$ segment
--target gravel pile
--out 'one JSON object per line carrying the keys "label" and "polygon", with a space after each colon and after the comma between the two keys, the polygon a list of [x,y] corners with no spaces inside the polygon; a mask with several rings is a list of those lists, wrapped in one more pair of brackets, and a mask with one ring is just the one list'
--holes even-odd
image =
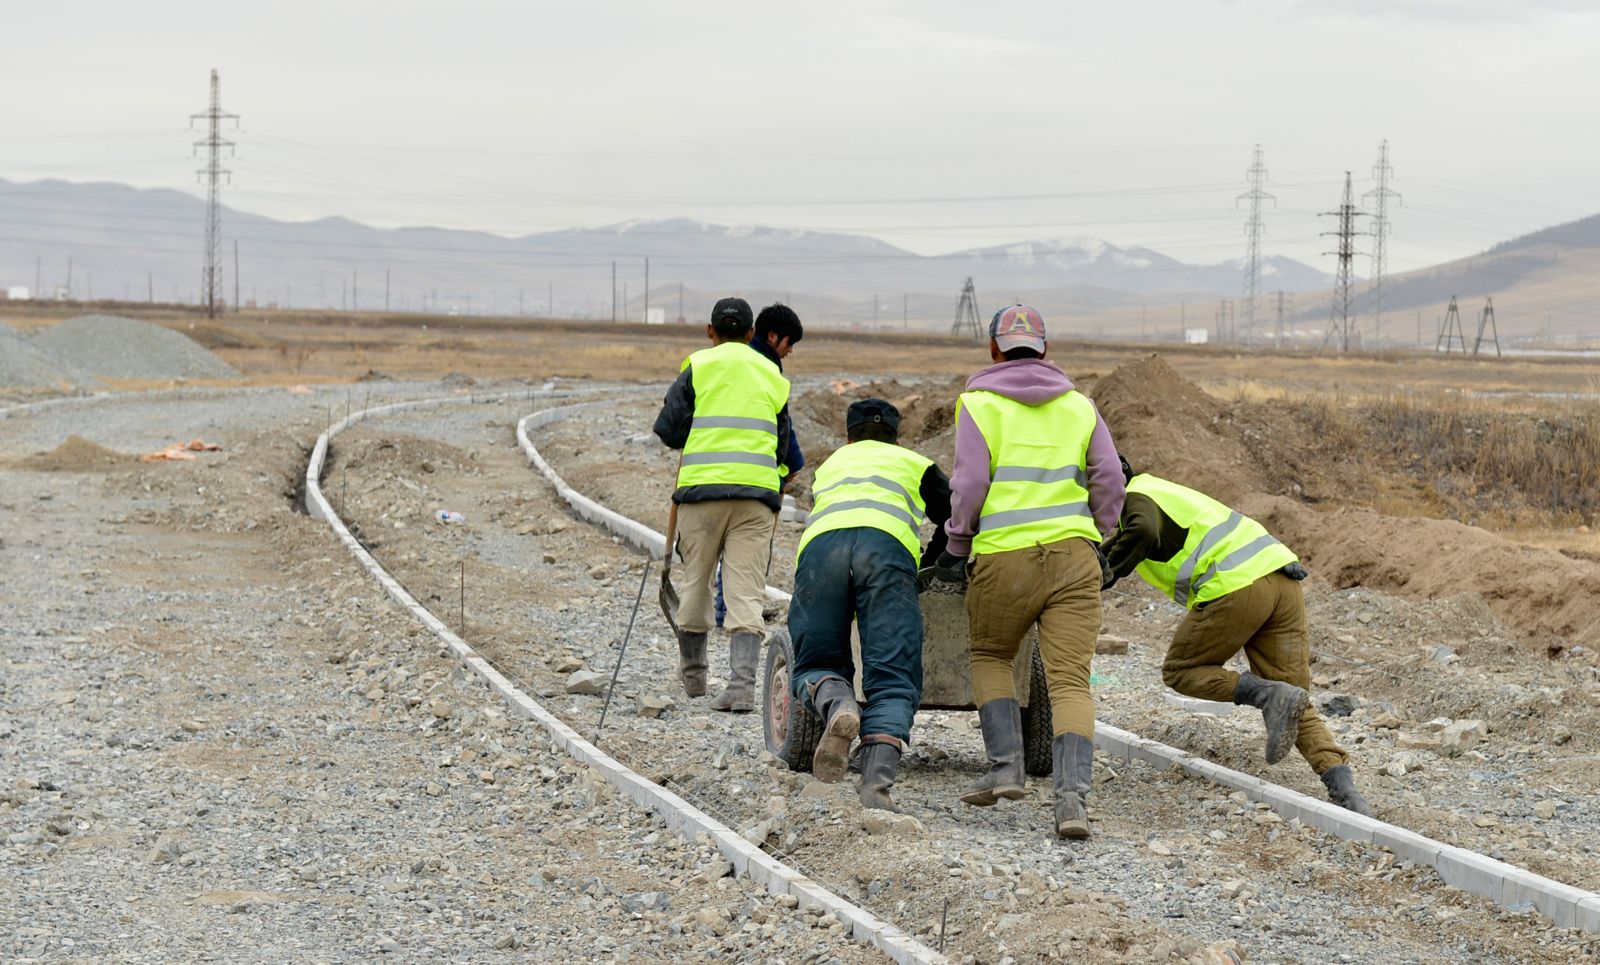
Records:
{"label": "gravel pile", "polygon": [[66,390],[95,387],[97,383],[92,376],[78,367],[52,354],[23,336],[10,326],[0,323],[0,387],[52,388]]}
{"label": "gravel pile", "polygon": [[76,317],[38,334],[33,341],[34,346],[72,365],[103,377],[123,379],[231,379],[240,377],[235,369],[185,335],[164,327],[119,316],[86,315]]}

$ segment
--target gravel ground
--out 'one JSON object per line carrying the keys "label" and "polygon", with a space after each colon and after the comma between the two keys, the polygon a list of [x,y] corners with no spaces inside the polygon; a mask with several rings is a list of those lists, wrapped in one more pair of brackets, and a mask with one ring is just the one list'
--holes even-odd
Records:
{"label": "gravel ground", "polygon": [[104,377],[134,379],[198,378],[219,379],[237,379],[240,374],[216,355],[182,333],[165,327],[120,316],[91,314],[75,317],[39,332],[33,339],[34,346],[72,367]]}
{"label": "gravel ground", "polygon": [[[1096,836],[1084,845],[1057,844],[1048,832],[1049,789],[1036,781],[1020,805],[976,812],[954,801],[982,764],[974,714],[922,713],[897,793],[912,819],[878,820],[860,811],[848,786],[828,787],[778,768],[763,752],[759,718],[717,715],[678,692],[671,670],[675,651],[663,620],[647,601],[629,648],[603,746],[804,867],[829,886],[931,941],[949,900],[948,943],[957,960],[1203,960],[1208,951],[1237,945],[1255,961],[1578,961],[1594,954],[1593,938],[1551,927],[1535,913],[1505,910],[1441,884],[1434,872],[1299,826],[1208,785],[1138,764],[1101,761],[1091,808]],[[527,405],[491,405],[403,415],[359,426],[336,444],[326,487],[386,565],[442,616],[454,613],[465,573],[467,638],[581,730],[598,718],[600,698],[566,692],[573,671],[609,672],[639,583],[639,558],[567,514],[514,448],[513,426]],[[1107,626],[1141,628],[1129,654],[1097,661],[1103,708],[1114,722],[1159,720],[1170,727],[1141,730],[1256,772],[1259,734],[1241,714],[1215,721],[1165,709],[1149,675],[1173,613],[1120,614],[1115,606]],[[660,449],[631,439],[647,431],[654,400],[550,428],[536,440],[569,481],[626,513],[628,498],[663,510],[671,472]],[[1306,790],[1318,790],[1306,769],[1280,765],[1270,776]],[[665,697],[674,704],[659,717],[640,715],[640,697]],[[432,519],[438,508],[462,512],[467,522],[445,527]],[[713,648],[714,672],[726,665],[720,638]],[[1194,719],[1222,731],[1185,730]],[[776,564],[773,583],[788,582]]]}
{"label": "gravel ground", "polygon": [[[9,520],[0,557],[4,671],[0,676],[0,890],[0,954],[8,960],[215,961],[522,960],[870,961],[877,955],[843,937],[839,923],[800,912],[729,875],[727,863],[703,842],[683,842],[550,747],[541,730],[510,716],[357,568],[323,526],[291,508],[307,451],[333,394],[209,393],[203,399],[142,397],[90,402],[0,421],[0,505]],[[222,443],[225,451],[187,463],[134,464],[100,473],[21,472],[15,457],[53,446],[72,433],[130,452],[198,434]],[[384,394],[414,394],[428,387],[389,387]]]}

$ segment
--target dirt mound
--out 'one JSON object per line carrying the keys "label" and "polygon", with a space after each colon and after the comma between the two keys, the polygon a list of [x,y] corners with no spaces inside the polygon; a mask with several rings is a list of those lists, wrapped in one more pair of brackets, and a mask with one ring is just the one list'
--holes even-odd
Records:
{"label": "dirt mound", "polygon": [[1482,598],[1505,622],[1534,643],[1548,643],[1551,635],[1592,648],[1600,646],[1600,564],[1568,557],[1556,551],[1520,545],[1480,529],[1451,520],[1420,518],[1399,519],[1360,507],[1318,511],[1282,497],[1256,494],[1237,504],[1240,511],[1255,518],[1300,555],[1313,575],[1341,588],[1362,586],[1403,596],[1430,599],[1471,592]]}
{"label": "dirt mound", "polygon": [[1149,471],[1208,493],[1227,503],[1247,493],[1266,488],[1256,459],[1245,442],[1245,434],[1232,420],[1227,406],[1181,376],[1157,354],[1123,366],[1084,388],[1105,418],[1117,447],[1138,471]]}
{"label": "dirt mound", "polygon": [[16,464],[21,468],[34,471],[52,471],[81,472],[98,471],[133,465],[134,458],[104,447],[76,435],[71,435],[53,450],[23,458]]}
{"label": "dirt mound", "polygon": [[0,386],[11,387],[52,388],[65,390],[96,387],[96,382],[91,375],[44,350],[7,325],[0,324]]}
{"label": "dirt mound", "polygon": [[179,332],[156,325],[118,316],[102,315],[77,316],[42,332],[33,339],[34,346],[72,365],[102,377],[122,379],[235,379],[239,373],[201,345]]}

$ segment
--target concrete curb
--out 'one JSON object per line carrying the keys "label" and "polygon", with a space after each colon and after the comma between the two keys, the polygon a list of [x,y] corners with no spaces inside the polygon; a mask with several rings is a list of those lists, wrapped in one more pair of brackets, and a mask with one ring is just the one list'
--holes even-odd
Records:
{"label": "concrete curb", "polygon": [[[1273,783],[1191,756],[1178,749],[1097,721],[1095,744],[1108,754],[1165,768],[1173,767],[1245,793],[1252,800],[1267,803],[1280,814],[1347,840],[1385,847],[1400,859],[1433,866],[1447,884],[1492,900],[1507,907],[1528,902],[1558,926],[1600,933],[1600,894],[1579,889],[1471,851],[1443,843],[1386,822],[1362,816]],[[665,536],[605,507],[570,488],[539,454],[527,436],[527,429],[542,427],[592,403],[535,412],[518,422],[517,437],[527,456],[584,518],[601,525],[655,556],[662,555]],[[788,601],[789,594],[769,586],[768,595]]]}
{"label": "concrete curb", "polygon": [[[330,439],[347,427],[366,418],[400,411],[460,403],[465,399],[452,397],[396,403],[364,410],[334,424],[318,438],[306,470],[306,508],[312,515],[325,520],[367,572],[377,579],[391,597],[444,641],[466,665],[480,675],[511,707],[546,728],[555,744],[576,760],[593,768],[610,784],[662,818],[673,829],[688,840],[702,833],[712,840],[737,871],[775,894],[793,894],[803,908],[816,908],[833,915],[850,929],[853,937],[870,944],[901,965],[949,965],[946,957],[918,942],[898,928],[842,898],[744,840],[736,831],[607,755],[521,690],[415,599],[372,557],[335,513],[319,485]],[[544,425],[598,402],[564,407]],[[481,397],[478,402],[526,396],[521,392]],[[592,501],[585,500],[594,510],[617,516]],[[654,531],[635,523],[639,538]],[[523,419],[518,428],[519,439],[526,439]],[[560,482],[564,494],[579,495]]]}

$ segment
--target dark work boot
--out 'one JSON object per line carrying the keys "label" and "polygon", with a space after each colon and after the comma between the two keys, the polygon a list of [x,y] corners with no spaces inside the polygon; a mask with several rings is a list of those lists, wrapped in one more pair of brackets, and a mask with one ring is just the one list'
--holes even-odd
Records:
{"label": "dark work boot", "polygon": [[1282,760],[1296,744],[1300,720],[1310,698],[1306,690],[1285,682],[1267,680],[1250,673],[1240,674],[1233,700],[1235,704],[1251,706],[1261,709],[1267,733],[1266,748],[1266,759],[1269,764],[1275,764]]}
{"label": "dark work boot", "polygon": [[677,634],[679,650],[679,660],[678,673],[686,694],[690,698],[703,696],[706,692],[707,672],[707,631],[689,631],[680,629]]}
{"label": "dark work boot", "polygon": [[965,803],[980,806],[992,806],[1001,798],[1015,800],[1025,796],[1025,778],[1020,704],[1013,698],[998,698],[983,704],[979,709],[980,725],[990,769],[960,798]]}
{"label": "dark work boot", "polygon": [[1355,787],[1352,773],[1348,765],[1342,764],[1329,769],[1321,775],[1321,779],[1328,791],[1330,801],[1343,808],[1366,817],[1373,817],[1373,811],[1364,797]]}
{"label": "dark work boot", "polygon": [[863,738],[859,754],[862,774],[859,792],[862,807],[901,813],[905,812],[889,797],[889,790],[894,786],[897,766],[902,753],[902,745],[898,739],[887,735],[869,735]]}
{"label": "dark work boot", "polygon": [[824,729],[813,756],[813,776],[820,782],[835,783],[842,779],[848,767],[850,749],[859,731],[860,711],[852,686],[839,677],[832,676],[821,679],[812,690],[812,703],[818,715],[824,722]]}
{"label": "dark work boot", "polygon": [[730,675],[726,689],[711,701],[712,710],[746,713],[754,709],[754,686],[761,639],[757,634],[746,631],[732,633],[730,644]]}
{"label": "dark work boot", "polygon": [[1056,832],[1058,837],[1069,839],[1085,839],[1090,836],[1086,808],[1086,798],[1092,786],[1093,742],[1079,734],[1064,733],[1054,737],[1052,747]]}

